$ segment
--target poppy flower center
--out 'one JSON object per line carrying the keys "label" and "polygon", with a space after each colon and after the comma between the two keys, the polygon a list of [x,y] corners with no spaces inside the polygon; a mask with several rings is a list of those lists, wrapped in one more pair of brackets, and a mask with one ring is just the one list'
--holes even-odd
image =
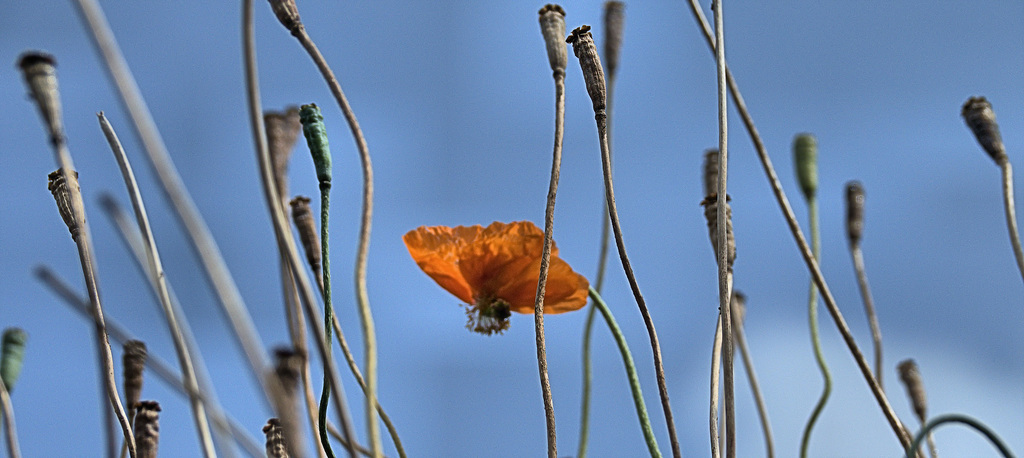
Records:
{"label": "poppy flower center", "polygon": [[500,334],[509,328],[510,323],[509,319],[511,315],[511,307],[509,303],[503,299],[490,297],[478,297],[474,304],[463,304],[466,308],[467,321],[466,326],[468,330],[487,335],[491,335],[495,333]]}

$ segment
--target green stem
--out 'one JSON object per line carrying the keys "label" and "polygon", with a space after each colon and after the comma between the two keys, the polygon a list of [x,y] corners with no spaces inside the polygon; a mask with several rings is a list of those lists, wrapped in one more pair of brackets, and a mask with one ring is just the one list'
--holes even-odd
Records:
{"label": "green stem", "polygon": [[640,385],[634,362],[624,336],[609,309],[598,292],[592,286],[588,293],[595,307],[601,312],[613,335],[621,353],[629,381],[638,418],[650,453],[653,458],[662,456],[652,429]]}
{"label": "green stem", "polygon": [[[324,341],[327,359],[331,359],[331,348],[333,312],[331,296],[328,225],[329,219],[329,209],[331,181],[320,181],[321,199],[321,240],[322,266],[322,275],[324,287],[324,310],[325,336]],[[328,457],[333,458],[334,456],[329,440],[326,426],[327,422],[327,412],[330,395],[330,384],[329,373],[324,370],[323,390],[321,396],[318,414],[319,418],[319,431],[321,443]]]}
{"label": "green stem", "polygon": [[1013,458],[1014,456],[1012,452],[996,433],[987,426],[974,418],[960,414],[948,414],[935,417],[922,427],[907,450],[905,457],[915,456],[918,454],[921,442],[931,433],[931,430],[942,424],[946,423],[955,422],[962,423],[976,430],[987,438],[999,451],[1005,458]]}
{"label": "green stem", "polygon": [[583,372],[580,426],[578,450],[577,455],[578,458],[585,458],[589,433],[589,415],[591,384],[591,369],[590,346],[593,325],[596,309],[596,305],[591,305],[588,311],[583,334],[583,344],[582,360]]}
{"label": "green stem", "polygon": [[[808,449],[811,432],[831,394],[832,382],[830,373],[824,358],[820,342],[817,315],[817,302],[818,290],[812,278],[810,285],[810,293],[808,302],[811,337],[816,360],[823,377],[824,387],[821,395],[805,427],[801,441],[801,447],[800,454],[801,458],[806,458]],[[812,194],[807,200],[809,211],[810,227],[813,250],[815,259],[820,261],[821,255],[821,249],[817,199]]]}

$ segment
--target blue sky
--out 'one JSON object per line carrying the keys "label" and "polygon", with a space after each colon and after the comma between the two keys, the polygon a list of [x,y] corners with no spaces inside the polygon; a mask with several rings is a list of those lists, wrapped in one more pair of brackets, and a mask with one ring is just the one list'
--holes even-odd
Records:
{"label": "blue sky", "polygon": [[[986,421],[1018,452],[1022,450],[1024,289],[1012,255],[1001,205],[998,169],[980,149],[959,117],[960,105],[971,95],[984,95],[993,103],[1012,162],[1024,141],[1023,6],[1013,2],[726,2],[726,56],[803,227],[807,216],[793,173],[790,148],[794,134],[811,131],[819,141],[823,271],[862,350],[871,346],[843,230],[843,185],[860,179],[868,192],[864,252],[884,338],[887,394],[902,420],[917,427],[895,372],[896,363],[912,356],[921,368],[932,414],[963,412]],[[299,4],[305,24],[338,75],[368,139],[376,174],[375,213],[369,267],[369,288],[380,349],[380,398],[413,456],[536,456],[544,453],[544,423],[530,317],[515,316],[506,335],[488,338],[465,331],[458,301],[417,269],[400,240],[404,233],[420,225],[467,225],[526,219],[542,223],[553,134],[553,85],[532,2],[316,2]],[[142,187],[164,264],[196,334],[221,401],[257,437],[270,412],[264,405],[180,226],[162,193],[73,5],[9,2],[0,18],[0,57],[8,63],[0,84],[6,114],[0,118],[0,177],[9,196],[0,222],[2,326],[22,326],[30,335],[26,365],[13,397],[25,456],[100,454],[99,391],[90,326],[34,279],[33,267],[45,264],[85,295],[76,253],[44,183],[55,167],[39,119],[14,64],[22,51],[36,48],[56,55],[70,148],[78,168],[95,242],[103,302],[108,315],[147,340],[151,352],[173,362],[173,346],[146,284],[97,203],[104,192],[129,205],[117,168],[94,117],[104,110],[123,140]],[[708,456],[707,406],[711,343],[717,304],[716,270],[701,208],[700,164],[704,149],[717,145],[715,70],[711,56],[684,2],[627,3],[625,35],[614,109],[616,194],[627,250],[661,338],[667,380],[685,456]],[[262,198],[245,109],[238,4],[105,4],[112,27],[184,180],[216,238],[267,348],[287,341],[271,226]],[[747,336],[768,405],[779,456],[796,455],[801,432],[821,387],[806,325],[807,273],[737,115],[730,116],[730,190],[738,250],[735,285],[748,296]],[[274,19],[266,3],[256,2],[257,41],[264,108],[314,102],[323,107],[335,161],[331,233],[336,305],[350,342],[362,354],[351,279],[358,225],[360,177],[358,157],[340,112],[305,53]],[[596,131],[577,61],[569,57],[565,146],[554,233],[564,260],[590,278],[596,267],[602,192]],[[811,440],[812,456],[895,456],[901,451],[824,308],[820,320],[826,355],[836,379],[833,396]],[[645,453],[622,366],[609,333],[600,326],[596,332],[590,455],[619,456]],[[548,317],[545,323],[561,456],[575,454],[579,418],[581,333],[585,312]],[[646,332],[621,270],[613,257],[604,294],[630,342],[661,449],[669,452]],[[199,455],[186,401],[153,377],[142,395],[161,402],[164,456]],[[756,414],[745,384],[737,384],[739,455],[764,454]],[[991,449],[974,434],[952,426],[937,434],[938,447],[945,456],[985,455]],[[315,174],[300,140],[291,168],[292,191],[316,196]],[[566,2],[567,26],[590,24],[601,43],[601,2]],[[343,377],[354,410],[361,406],[352,377]]]}

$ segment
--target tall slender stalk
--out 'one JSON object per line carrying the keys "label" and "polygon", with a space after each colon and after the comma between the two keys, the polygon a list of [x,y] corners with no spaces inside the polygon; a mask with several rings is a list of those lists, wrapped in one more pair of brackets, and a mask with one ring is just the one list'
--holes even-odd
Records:
{"label": "tall slender stalk", "polygon": [[604,75],[589,26],[584,25],[574,30],[568,39],[573,46],[574,52],[579,59],[588,92],[592,100],[600,145],[607,206],[617,248],[624,271],[646,326],[650,339],[660,396],[672,447],[674,457],[679,458],[681,454],[672,413],[662,360],[660,346],[654,324],[638,285],[626,252],[614,198],[607,132],[606,91]]}
{"label": "tall slender stalk", "polygon": [[863,231],[865,196],[863,187],[859,182],[853,181],[846,184],[846,202],[847,212],[846,221],[849,246],[861,295],[871,331],[874,350],[875,369],[874,374],[880,387],[884,389],[883,378],[883,362],[882,337],[864,264],[863,254],[860,243]]}
{"label": "tall slender stalk", "polygon": [[624,363],[633,397],[635,407],[648,449],[652,457],[658,457],[662,456],[652,429],[643,397],[639,380],[633,360],[625,338],[611,312],[601,296],[594,288],[589,288],[589,295],[604,318],[617,344]]}
{"label": "tall slender stalk", "polygon": [[717,235],[716,254],[718,269],[719,303],[722,319],[723,349],[723,372],[725,411],[724,416],[726,432],[726,457],[734,458],[736,454],[734,388],[733,338],[731,302],[732,274],[732,262],[729,260],[727,214],[728,138],[728,125],[725,62],[724,27],[724,14],[722,0],[715,0],[713,4],[714,8],[716,43],[716,56],[718,89],[719,167],[717,193]]}
{"label": "tall slender stalk", "polygon": [[567,50],[563,38],[565,34],[565,12],[560,6],[548,4],[539,10],[539,21],[553,75],[555,87],[555,123],[553,156],[549,187],[546,200],[544,241],[539,269],[539,276],[534,306],[535,336],[537,351],[538,369],[544,405],[547,434],[547,449],[549,458],[557,458],[556,426],[553,399],[548,373],[544,329],[544,298],[550,260],[553,231],[555,203],[560,171],[564,127],[565,83],[565,71],[567,64]]}
{"label": "tall slender stalk", "polygon": [[134,129],[142,142],[148,158],[156,173],[162,188],[175,210],[175,214],[186,231],[190,245],[197,256],[238,341],[245,354],[252,376],[260,386],[266,399],[270,399],[270,390],[264,378],[267,368],[267,355],[260,338],[232,276],[214,239],[180,177],[137,85],[120,50],[97,0],[77,0],[76,4],[93,40],[94,45],[100,53],[121,100],[130,115]]}
{"label": "tall slender stalk", "polygon": [[[772,190],[774,196],[802,256],[818,288],[834,322],[892,430],[904,447],[909,445],[911,438],[896,415],[884,393],[872,374],[872,370],[860,350],[841,312],[838,308],[824,277],[802,232],[768,155],[763,142],[755,126],[736,83],[728,68],[726,68],[729,88],[738,112],[749,134]],[[690,0],[689,6],[711,50],[715,50],[715,42],[704,14],[696,0]]]}
{"label": "tall slender stalk", "polygon": [[[179,325],[178,318],[180,312],[175,311],[169,296],[166,277],[141,195],[133,171],[118,137],[102,112],[100,112],[97,118],[117,161],[130,196],[140,232],[143,236],[149,264],[149,272],[157,288],[158,298],[172,337],[184,381],[189,387],[189,393],[199,393],[199,388],[191,356],[182,333],[182,324],[188,327],[187,320]],[[206,409],[202,400],[194,394],[189,395],[193,418],[204,456],[215,457],[216,453],[206,415]]]}
{"label": "tall slender stalk", "polygon": [[[818,184],[817,159],[817,141],[811,134],[798,134],[793,142],[794,162],[801,190],[808,207],[808,214],[814,258],[820,263],[821,249],[817,194]],[[809,286],[808,307],[809,325],[814,355],[823,379],[823,391],[806,424],[801,438],[800,457],[806,458],[812,431],[830,396],[832,387],[832,379],[821,347],[817,315],[818,303],[818,290],[812,278]]]}
{"label": "tall slender stalk", "polygon": [[[78,296],[65,282],[61,280],[48,268],[44,266],[38,266],[34,272],[35,276],[67,305],[87,318],[92,318],[87,300]],[[261,448],[249,434],[247,428],[242,426],[239,422],[208,399],[206,399],[209,408],[208,413],[214,424],[221,423],[222,427],[230,431],[236,442],[244,448],[250,456],[261,456],[263,452]],[[144,364],[160,379],[180,394],[187,397],[189,393],[184,383],[171,365],[156,355],[148,355]],[[109,317],[106,323],[110,336],[117,342],[123,345],[127,342],[137,340],[129,331]],[[202,397],[204,393],[196,393],[196,395]]]}
{"label": "tall slender stalk", "polygon": [[27,340],[27,335],[21,328],[9,328],[4,330],[2,346],[0,346],[0,410],[0,419],[3,423],[8,454],[9,458],[21,458],[20,449],[17,437],[17,431],[13,406],[10,396],[10,392],[19,376],[23,363],[25,344]]}
{"label": "tall slender stalk", "polygon": [[0,415],[4,427],[6,447],[10,458],[21,458],[20,448],[17,437],[17,431],[14,414],[13,405],[10,397],[9,392],[4,383],[0,382],[0,408],[2,408],[2,415]]}
{"label": "tall slender stalk", "polygon": [[[102,305],[100,301],[89,228],[76,171],[64,136],[62,115],[55,68],[55,61],[52,56],[39,53],[26,53],[19,60],[19,66],[23,72],[26,83],[44,121],[46,129],[59,169],[50,174],[48,187],[56,199],[59,211],[77,246],[84,278],[89,294],[94,319],[94,329],[103,383],[108,399],[120,425],[132,458],[136,458],[134,437],[117,390],[111,351],[105,328]],[[107,439],[107,452],[112,458],[116,453],[116,446],[108,430]],[[110,423],[106,417],[104,423],[109,427]]]}
{"label": "tall slender stalk", "polygon": [[[604,62],[606,72],[609,157],[613,157],[612,124],[614,90],[624,29],[624,3],[620,1],[607,1],[604,5],[604,43],[603,48],[605,56]],[[585,458],[589,433],[589,414],[591,383],[590,338],[596,310],[595,306],[591,306],[588,310],[584,326],[582,364],[583,374],[579,440],[577,458]],[[594,284],[595,290],[600,293],[604,283],[608,254],[610,224],[607,204],[602,206],[600,244],[597,269]]]}
{"label": "tall slender stalk", "polygon": [[[269,152],[267,146],[256,70],[255,33],[252,0],[243,0],[242,9],[243,51],[248,112],[260,172],[261,184],[265,200],[271,215],[275,236],[280,251],[286,254],[290,264],[301,294],[302,304],[307,315],[316,316],[314,310],[316,301],[312,288],[304,270],[299,267],[301,263],[297,249],[284,213],[279,204],[281,198],[275,185]],[[325,331],[315,320],[311,320],[317,349],[325,371],[329,377],[331,388],[335,393],[334,404],[345,438],[343,442],[350,456],[354,457],[359,448],[356,439],[348,413],[344,394],[333,359],[329,357],[325,337]]]}
{"label": "tall slender stalk", "polygon": [[722,317],[720,312],[716,320],[716,326],[713,343],[711,367],[710,394],[709,425],[711,453],[712,458],[720,458],[722,445],[722,437],[719,431],[719,417],[721,360],[722,338]]}
{"label": "tall slender stalk", "polygon": [[733,315],[735,321],[733,329],[735,334],[736,344],[740,350],[745,370],[755,403],[765,440],[766,458],[774,458],[774,441],[770,422],[768,417],[766,404],[761,393],[758,380],[754,368],[752,358],[747,345],[744,329],[745,307],[745,296],[734,289],[731,303]]}
{"label": "tall slender stalk", "polygon": [[317,47],[306,31],[301,21],[293,0],[271,0],[271,6],[281,22],[300,43],[320,70],[348,124],[359,154],[363,176],[362,205],[361,219],[354,274],[356,298],[364,341],[365,374],[367,383],[365,409],[369,444],[375,458],[382,456],[379,426],[376,416],[377,376],[377,350],[376,337],[368,295],[366,280],[366,274],[373,208],[373,171],[367,143],[352,109],[336,77]]}

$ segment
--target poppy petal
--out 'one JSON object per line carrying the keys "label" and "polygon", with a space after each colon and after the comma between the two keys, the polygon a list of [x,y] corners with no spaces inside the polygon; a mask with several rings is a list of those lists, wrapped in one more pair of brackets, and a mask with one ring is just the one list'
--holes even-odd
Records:
{"label": "poppy petal", "polygon": [[465,232],[458,229],[468,229],[460,227],[454,232],[451,228],[440,226],[435,227],[421,227],[406,234],[403,239],[410,254],[420,268],[446,290],[467,303],[473,303],[473,291],[459,270],[458,250],[462,239],[455,234],[461,231],[463,236]]}

